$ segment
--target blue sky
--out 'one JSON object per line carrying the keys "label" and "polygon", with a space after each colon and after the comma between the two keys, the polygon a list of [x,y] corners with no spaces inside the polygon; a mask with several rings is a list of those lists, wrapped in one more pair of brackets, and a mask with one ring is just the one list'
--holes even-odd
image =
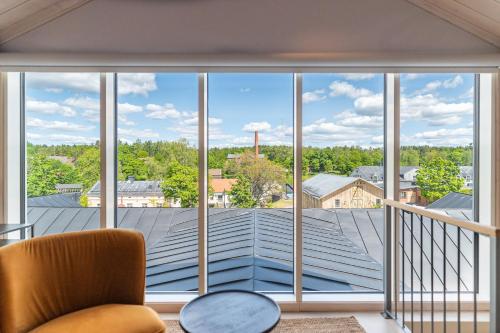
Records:
{"label": "blue sky", "polygon": [[[208,84],[209,130],[209,146],[214,147],[253,146],[253,130],[259,130],[261,144],[293,144],[293,75],[289,74],[238,73],[234,74],[210,74]],[[383,125],[383,74],[305,74],[303,81],[303,141],[306,146],[357,145],[365,147],[378,147],[382,145]],[[118,134],[120,140],[130,142],[137,140],[174,140],[185,137],[193,146],[197,144],[197,74],[174,74],[119,74],[118,89]],[[473,74],[403,74],[401,80],[401,144],[460,145],[472,143]],[[94,142],[99,138],[99,74],[47,73],[28,73],[26,78],[27,86],[27,132],[29,142],[51,144],[78,144]]]}

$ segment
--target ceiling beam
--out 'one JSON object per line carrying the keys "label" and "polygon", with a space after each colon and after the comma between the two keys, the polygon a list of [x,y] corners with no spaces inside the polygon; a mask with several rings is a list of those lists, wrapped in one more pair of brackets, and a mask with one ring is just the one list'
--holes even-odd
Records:
{"label": "ceiling beam", "polygon": [[[7,42],[39,27],[93,0],[60,0],[49,4],[45,7],[39,10],[23,15],[22,11],[20,7],[26,3],[23,2],[18,8],[14,8],[7,14],[16,19],[16,15],[19,15],[19,19],[13,20],[13,22],[3,29],[0,29],[0,45]],[[0,20],[2,19],[2,15],[8,15],[6,14],[0,15]],[[19,13],[15,13],[17,9]]]}
{"label": "ceiling beam", "polygon": [[437,16],[497,47],[500,48],[500,3],[492,0],[476,0],[472,1],[466,0],[406,0],[432,14]]}

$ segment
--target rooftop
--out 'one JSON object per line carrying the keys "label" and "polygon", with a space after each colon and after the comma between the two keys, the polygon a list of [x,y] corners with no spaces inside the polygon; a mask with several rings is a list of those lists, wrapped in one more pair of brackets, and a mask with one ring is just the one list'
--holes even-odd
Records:
{"label": "rooftop", "polygon": [[[164,196],[161,188],[161,181],[156,180],[154,181],[146,181],[130,180],[125,181],[117,181],[117,191],[118,195],[125,195],[144,196],[153,195]],[[90,190],[88,193],[88,196],[100,196],[100,182],[98,181]]]}
{"label": "rooftop", "polygon": [[315,197],[319,198],[323,197],[344,187],[356,181],[362,179],[357,177],[349,177],[337,175],[327,174],[318,174],[310,178],[303,182],[303,192]]}
{"label": "rooftop", "polygon": [[450,193],[428,205],[426,208],[431,209],[451,209],[468,210],[472,210],[473,203],[473,199],[472,195],[462,193],[454,192],[450,192]]}
{"label": "rooftop", "polygon": [[237,181],[237,179],[211,179],[210,184],[212,187],[214,192],[217,193],[227,192],[231,191],[232,187]]}
{"label": "rooftop", "polygon": [[[293,211],[289,209],[209,209],[208,237],[209,285],[211,290],[234,288],[265,291],[291,291],[293,284]],[[304,289],[311,291],[382,291],[383,209],[303,209],[304,257]],[[197,208],[118,208],[117,227],[141,231],[145,236],[147,251],[147,291],[168,291],[197,290]],[[99,228],[99,208],[72,208],[28,207],[28,220],[35,223],[35,235],[42,235]],[[472,238],[466,232],[462,243],[465,259],[462,268],[465,291],[470,287],[469,274],[473,272],[467,257],[471,254]],[[448,256],[450,261],[449,274],[455,274],[453,240],[457,237],[453,230],[449,230]],[[446,213],[463,219],[469,216],[470,212],[453,210]],[[424,284],[428,283],[430,265],[427,259],[424,264]],[[428,237],[430,221],[424,218],[424,237]],[[442,237],[436,237],[436,251],[440,251]],[[405,225],[409,229],[410,219],[406,216]],[[440,228],[435,229],[436,236],[441,232]],[[412,240],[406,239],[406,247]],[[429,255],[426,247],[423,254]],[[438,279],[442,272],[437,272]],[[436,261],[440,260],[436,254]]]}

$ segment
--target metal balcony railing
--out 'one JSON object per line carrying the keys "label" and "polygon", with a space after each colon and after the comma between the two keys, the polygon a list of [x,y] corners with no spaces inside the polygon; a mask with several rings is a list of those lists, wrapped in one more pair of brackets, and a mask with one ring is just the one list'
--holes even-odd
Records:
{"label": "metal balcony railing", "polygon": [[[500,248],[498,240],[500,229],[495,227],[453,217],[391,200],[384,200],[385,214],[384,271],[384,286],[385,300],[384,315],[397,321],[406,331],[417,332],[478,332],[478,312],[489,310],[489,332],[500,332],[499,309],[500,272],[498,260],[500,256]],[[479,285],[485,281],[483,274],[489,274],[489,285]],[[467,319],[462,315],[467,313]]]}

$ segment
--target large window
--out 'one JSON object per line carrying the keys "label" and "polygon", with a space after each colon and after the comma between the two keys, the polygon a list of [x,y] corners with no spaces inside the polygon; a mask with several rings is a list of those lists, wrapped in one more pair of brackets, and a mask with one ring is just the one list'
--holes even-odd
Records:
{"label": "large window", "polygon": [[210,291],[233,288],[270,292],[291,292],[293,288],[293,144],[293,74],[210,74],[208,81],[208,161],[209,183],[208,204],[209,208],[208,225],[208,286]]}
{"label": "large window", "polygon": [[380,74],[305,74],[303,78],[303,106],[302,167],[303,189],[302,197],[303,269],[303,291],[352,292],[382,292],[383,213],[380,201],[383,197],[384,174],[383,159],[383,97],[384,77]]}
{"label": "large window", "polygon": [[26,218],[29,223],[34,223],[36,235],[42,235],[99,228],[99,205],[93,205],[88,196],[100,176],[99,116],[100,112],[99,95],[99,73],[84,74],[70,73],[25,73],[25,79],[24,113],[26,174]]}
{"label": "large window", "polygon": [[[17,75],[25,89],[17,98],[20,112],[9,115],[9,125],[16,116],[25,136],[10,135],[20,127],[8,128],[8,141],[20,143],[19,153],[25,160],[25,173],[7,180],[26,193],[26,206],[19,209],[35,227],[36,236],[57,233],[101,228],[100,217],[106,215],[106,222],[116,219],[116,227],[138,230],[143,233],[146,241],[146,291],[151,292],[197,292],[200,285],[205,286],[198,272],[206,271],[206,290],[239,289],[283,294],[275,297],[288,300],[295,287],[301,287],[306,300],[343,298],[337,294],[364,293],[363,297],[380,300],[383,291],[384,187],[388,181],[384,165],[384,135],[391,139],[390,129],[384,125],[384,74],[274,73],[119,73],[115,76],[96,73],[27,73]],[[463,219],[476,220],[478,211],[473,206],[478,154],[475,129],[474,74],[419,74],[400,74],[400,107],[400,131],[395,130],[394,138],[400,138],[400,166],[393,177],[401,189],[393,197],[402,203]],[[448,290],[471,291],[474,239],[467,231],[461,235],[462,253],[457,252],[458,234],[454,227],[447,231],[446,259],[442,259],[444,227],[436,223],[435,258],[430,258],[430,219],[412,221],[401,215],[401,254],[405,261],[405,277],[402,286],[411,285],[413,268],[406,256],[413,247],[423,254],[412,263],[423,268],[422,289],[426,289],[431,275],[439,281],[445,270],[449,279]],[[107,190],[106,212],[102,211],[100,175],[104,172],[106,177],[116,174],[115,199]],[[8,169],[24,170],[17,157],[8,161]],[[441,261],[433,275],[427,273],[431,259]],[[100,160],[104,152],[116,151],[104,163]],[[294,184],[294,167],[302,179],[302,184]],[[206,249],[207,263],[199,255],[202,245]],[[301,258],[302,278],[294,271]],[[458,259],[463,280],[456,279]],[[301,250],[293,239],[301,233]],[[387,153],[387,171],[393,157]],[[208,193],[199,193],[199,188],[206,185]],[[101,137],[106,137],[106,147],[101,147]],[[206,166],[198,160],[206,154]],[[202,221],[207,229],[199,229]],[[413,275],[414,284],[420,276]]]}
{"label": "large window", "polygon": [[196,291],[198,287],[198,178],[198,90],[196,74],[173,74],[136,73],[132,74],[118,74],[117,135],[117,181],[116,185],[117,201],[117,227],[122,228],[131,228],[142,232],[145,237],[147,254],[146,271],[146,290],[152,292],[179,291]]}

